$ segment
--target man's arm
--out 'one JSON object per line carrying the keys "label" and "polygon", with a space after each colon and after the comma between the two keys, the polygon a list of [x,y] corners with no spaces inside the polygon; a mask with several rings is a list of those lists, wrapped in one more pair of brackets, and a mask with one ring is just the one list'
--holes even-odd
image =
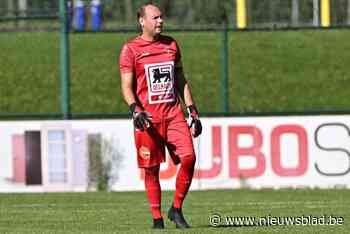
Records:
{"label": "man's arm", "polygon": [[132,115],[135,128],[142,131],[146,129],[150,126],[151,120],[152,117],[148,113],[144,112],[142,108],[137,104],[133,88],[133,73],[122,73],[121,76],[121,86],[123,97],[125,101],[129,107],[129,110]]}
{"label": "man's arm", "polygon": [[136,103],[136,100],[135,95],[133,89],[133,73],[122,73],[121,76],[121,86],[123,97],[128,106],[130,106],[132,103]]}
{"label": "man's arm", "polygon": [[175,74],[177,82],[177,89],[180,96],[184,102],[187,108],[189,114],[190,122],[190,126],[191,132],[194,137],[196,137],[200,135],[202,131],[202,127],[201,122],[199,119],[199,114],[194,102],[190,88],[188,83],[185,78],[180,60],[175,68]]}
{"label": "man's arm", "polygon": [[194,101],[192,95],[189,85],[185,78],[182,66],[180,60],[178,67],[175,68],[175,75],[177,82],[177,89],[179,94],[181,98],[184,102],[187,107],[193,105],[194,105]]}

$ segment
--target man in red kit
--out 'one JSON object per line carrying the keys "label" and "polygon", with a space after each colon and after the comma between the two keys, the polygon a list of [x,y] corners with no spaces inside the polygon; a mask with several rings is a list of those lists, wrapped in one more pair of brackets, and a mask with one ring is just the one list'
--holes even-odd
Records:
{"label": "man in red kit", "polygon": [[[135,145],[136,145],[138,166],[145,170],[145,187],[153,219],[153,228],[165,228],[161,212],[161,190],[159,180],[160,163],[165,162],[165,147],[167,148],[171,157],[175,164],[181,164],[176,179],[176,189],[172,206],[168,212],[168,218],[175,223],[177,228],[190,228],[182,213],[182,204],[191,184],[196,159],[192,140],[192,136],[196,137],[201,134],[202,128],[189,86],[184,76],[182,67],[180,50],[175,40],[170,37],[161,35],[163,23],[162,15],[158,7],[152,4],[145,4],[138,11],[137,18],[142,31],[140,35],[126,43],[122,48],[120,55],[120,66],[122,93],[132,115],[134,127]],[[180,97],[189,110],[190,126],[188,126],[181,108]]]}

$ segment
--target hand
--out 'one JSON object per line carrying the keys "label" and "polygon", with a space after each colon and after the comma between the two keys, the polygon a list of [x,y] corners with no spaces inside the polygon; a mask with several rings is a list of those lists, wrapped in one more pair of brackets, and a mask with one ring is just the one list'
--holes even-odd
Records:
{"label": "hand", "polygon": [[136,130],[138,130],[143,131],[147,129],[151,126],[151,122],[152,118],[151,114],[142,110],[136,103],[132,103],[129,108],[131,113],[132,113],[133,123]]}
{"label": "hand", "polygon": [[201,134],[202,130],[202,125],[200,120],[199,119],[199,115],[196,107],[194,106],[196,105],[191,105],[187,108],[189,115],[189,123],[190,121],[189,127],[191,131],[191,133],[193,137],[197,137]]}

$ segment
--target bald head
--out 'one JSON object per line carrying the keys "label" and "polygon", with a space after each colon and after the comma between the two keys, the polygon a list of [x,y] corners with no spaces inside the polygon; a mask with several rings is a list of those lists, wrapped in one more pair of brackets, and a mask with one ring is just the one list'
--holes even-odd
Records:
{"label": "bald head", "polygon": [[144,4],[138,9],[137,14],[137,19],[139,20],[140,17],[144,17],[146,13],[146,7],[156,7],[157,9],[157,6],[156,6],[151,3],[146,3],[148,4]]}
{"label": "bald head", "polygon": [[137,13],[138,21],[141,27],[142,33],[144,36],[149,37],[147,36],[153,37],[158,35],[162,32],[162,28],[163,24],[162,14],[158,7],[152,4],[146,4],[142,6],[141,6],[138,12]]}

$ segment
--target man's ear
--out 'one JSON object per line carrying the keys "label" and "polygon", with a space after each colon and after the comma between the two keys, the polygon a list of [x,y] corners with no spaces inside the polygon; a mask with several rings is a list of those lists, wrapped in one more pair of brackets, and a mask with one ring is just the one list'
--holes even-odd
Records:
{"label": "man's ear", "polygon": [[141,16],[139,19],[139,23],[141,26],[142,28],[144,25],[144,20]]}

